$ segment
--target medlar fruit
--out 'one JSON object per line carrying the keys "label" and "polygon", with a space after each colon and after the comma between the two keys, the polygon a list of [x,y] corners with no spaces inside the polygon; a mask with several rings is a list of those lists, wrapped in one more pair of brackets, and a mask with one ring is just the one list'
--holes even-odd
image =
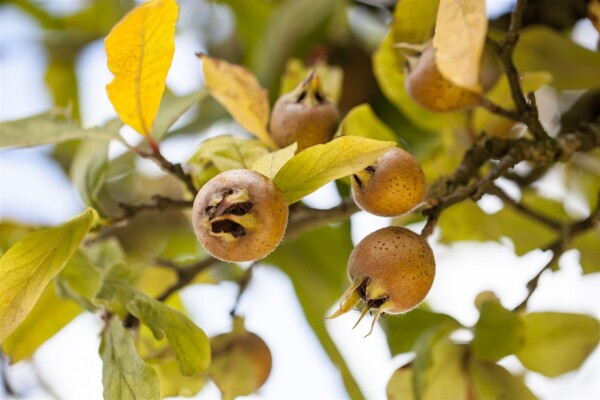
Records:
{"label": "medlar fruit", "polygon": [[218,259],[231,262],[254,261],[263,258],[275,249],[282,239],[286,230],[288,215],[288,204],[285,196],[273,182],[261,174],[251,170],[238,169],[222,172],[206,183],[197,194],[193,207],[193,226],[197,237],[207,252]]}
{"label": "medlar fruit", "polygon": [[326,143],[331,140],[337,129],[339,118],[339,112],[337,106],[326,99],[321,87],[319,79],[314,70],[291,92],[283,95],[276,101],[271,115],[269,131],[275,143],[280,147],[285,147],[297,142],[297,152],[314,145]]}
{"label": "medlar fruit", "polygon": [[426,240],[419,235],[403,227],[390,226],[376,231],[368,235],[355,247],[350,256],[348,264],[348,276],[351,282],[350,286],[342,296],[339,310],[328,318],[335,318],[349,311],[361,302],[362,312],[355,326],[359,323],[369,310],[375,309],[376,313],[367,337],[372,331],[375,323],[382,313],[395,314],[406,313],[420,304],[428,293],[433,283],[435,272],[435,262],[433,253]]}
{"label": "medlar fruit", "polygon": [[396,216],[408,212],[421,202],[425,193],[426,185],[425,175],[418,161],[409,153],[399,148],[393,148],[382,155],[374,165],[368,167],[364,170],[352,175],[351,186],[351,192],[355,202],[363,210],[378,216]]}
{"label": "medlar fruit", "polygon": [[413,100],[429,110],[441,112],[458,110],[477,105],[480,101],[480,95],[466,88],[461,87],[455,84],[444,77],[436,66],[435,59],[435,49],[430,42],[418,58],[408,57],[407,68],[405,79],[406,90]]}
{"label": "medlar fruit", "polygon": [[208,373],[221,392],[223,399],[232,399],[238,396],[245,396],[253,393],[265,383],[271,371],[272,365],[272,358],[270,350],[264,341],[257,335],[244,329],[244,320],[238,317],[234,322],[233,332],[217,335],[210,340],[212,358]]}

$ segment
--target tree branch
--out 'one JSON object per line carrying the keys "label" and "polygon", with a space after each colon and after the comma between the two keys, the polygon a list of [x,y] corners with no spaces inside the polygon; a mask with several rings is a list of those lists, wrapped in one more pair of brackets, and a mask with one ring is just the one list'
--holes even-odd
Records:
{"label": "tree branch", "polygon": [[[522,311],[526,308],[529,301],[538,286],[540,278],[544,272],[550,269],[557,263],[560,258],[568,249],[573,239],[592,228],[600,222],[600,205],[588,218],[563,227],[559,237],[545,249],[552,251],[552,257],[548,263],[526,284],[528,292],[524,300],[519,305],[514,308],[514,311]],[[600,193],[598,193],[598,198],[600,203]]]}
{"label": "tree branch", "polygon": [[112,220],[111,222],[119,222],[130,218],[143,211],[152,210],[164,211],[168,209],[175,209],[188,208],[193,205],[193,201],[181,200],[171,198],[158,195],[154,195],[152,198],[153,202],[149,203],[134,204],[118,203],[118,204],[124,212],[122,216]]}
{"label": "tree branch", "polygon": [[184,171],[182,165],[178,163],[172,163],[165,158],[160,151],[157,143],[151,140],[149,143],[151,147],[152,151],[148,152],[136,147],[128,146],[131,150],[143,158],[150,159],[154,161],[158,166],[166,172],[174,176],[184,184],[190,193],[194,195],[198,192],[193,183],[191,176]]}

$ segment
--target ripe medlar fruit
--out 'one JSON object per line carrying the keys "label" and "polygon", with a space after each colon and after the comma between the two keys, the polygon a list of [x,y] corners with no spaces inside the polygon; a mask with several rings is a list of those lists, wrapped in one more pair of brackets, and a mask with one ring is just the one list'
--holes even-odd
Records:
{"label": "ripe medlar fruit", "polygon": [[206,183],[197,194],[193,207],[193,226],[197,237],[207,252],[218,259],[231,262],[254,261],[263,258],[275,249],[283,237],[286,229],[288,216],[288,204],[285,196],[273,182],[261,174],[252,170],[239,169],[222,172]]}
{"label": "ripe medlar fruit", "polygon": [[368,167],[364,170],[352,175],[351,186],[351,192],[355,202],[363,210],[378,216],[396,216],[408,212],[421,202],[425,193],[426,185],[425,175],[417,159],[406,151],[399,148],[393,148],[382,155],[374,165]]}
{"label": "ripe medlar fruit", "polygon": [[435,262],[433,253],[426,240],[419,235],[403,227],[390,226],[376,231],[368,235],[355,247],[350,256],[348,264],[348,276],[352,284],[341,297],[339,310],[328,318],[335,318],[349,311],[362,301],[362,312],[355,326],[359,323],[369,310],[375,309],[376,313],[369,332],[367,336],[372,332],[374,325],[381,313],[396,314],[406,313],[420,304],[428,293],[433,283],[435,272]]}
{"label": "ripe medlar fruit", "polygon": [[430,42],[418,58],[408,57],[407,68],[405,79],[406,90],[413,100],[429,110],[441,112],[458,110],[479,104],[480,100],[480,95],[466,88],[458,86],[444,77],[436,66],[435,59],[435,49]]}
{"label": "ripe medlar fruit", "polygon": [[319,79],[314,70],[291,92],[283,95],[275,102],[270,121],[270,134],[276,144],[280,147],[285,147],[297,142],[297,152],[314,145],[326,143],[331,140],[337,129],[339,118],[339,112],[337,106],[326,99],[321,87]]}
{"label": "ripe medlar fruit", "polygon": [[221,392],[223,399],[232,399],[238,396],[245,396],[253,393],[265,383],[271,371],[272,365],[272,358],[270,350],[264,341],[257,335],[244,329],[244,320],[236,316],[232,332],[215,336],[210,341],[212,358],[208,373]]}

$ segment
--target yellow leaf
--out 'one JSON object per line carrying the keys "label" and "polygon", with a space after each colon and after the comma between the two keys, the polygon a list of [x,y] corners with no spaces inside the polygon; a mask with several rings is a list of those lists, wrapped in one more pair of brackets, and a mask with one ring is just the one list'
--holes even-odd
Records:
{"label": "yellow leaf", "polygon": [[37,302],[43,291],[53,277],[61,271],[76,250],[94,222],[96,215],[95,210],[89,209],[60,226],[34,232],[26,236],[10,248],[0,259],[0,342],[4,341],[24,320]]}
{"label": "yellow leaf", "polygon": [[151,137],[152,128],[165,87],[165,80],[173,58],[175,26],[178,16],[178,6],[174,0],[152,0],[135,8],[122,19],[111,31],[105,41],[109,69],[115,75],[113,81],[106,86],[108,96],[121,120],[146,137]]}
{"label": "yellow leaf", "polygon": [[267,127],[270,110],[267,91],[261,87],[255,76],[247,69],[238,65],[231,64],[225,61],[202,54],[200,57],[202,61],[206,87],[209,92],[220,104],[224,106],[234,119],[245,129],[257,137],[272,148],[276,147],[268,134]]}
{"label": "yellow leaf", "polygon": [[437,16],[437,21],[433,41],[436,53],[436,65],[444,77],[457,85],[471,90],[480,93],[482,89],[480,83],[479,73],[481,58],[486,38],[488,21],[486,13],[485,0],[441,0]]}
{"label": "yellow leaf", "polygon": [[297,148],[297,143],[293,143],[287,147],[265,155],[256,160],[253,165],[252,169],[271,179],[272,179],[283,166],[283,165],[293,157]]}

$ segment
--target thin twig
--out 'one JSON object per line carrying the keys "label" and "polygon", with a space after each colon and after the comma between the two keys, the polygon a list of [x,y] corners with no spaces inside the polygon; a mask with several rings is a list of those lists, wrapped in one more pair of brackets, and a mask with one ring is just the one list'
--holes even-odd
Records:
{"label": "thin twig", "polygon": [[238,283],[239,287],[238,293],[235,300],[234,305],[231,310],[230,315],[233,317],[237,316],[237,311],[241,298],[245,292],[252,278],[254,270],[258,263],[254,261],[247,269],[242,277]]}
{"label": "thin twig", "polygon": [[136,147],[128,146],[130,150],[134,152],[141,157],[152,160],[165,171],[173,175],[185,185],[189,192],[194,195],[198,192],[193,183],[191,176],[185,172],[181,164],[177,163],[172,163],[163,156],[155,141],[154,144],[150,143],[152,151],[148,152]]}
{"label": "thin twig", "polygon": [[[600,207],[598,207],[588,218],[563,227],[559,237],[545,249],[552,251],[552,258],[544,266],[526,285],[528,292],[524,300],[514,308],[514,311],[523,311],[526,307],[531,297],[538,287],[540,278],[544,272],[554,267],[564,252],[568,250],[573,239],[597,225],[600,221]],[[600,202],[600,192],[598,196]]]}
{"label": "thin twig", "polygon": [[151,203],[131,204],[123,203],[119,203],[119,205],[124,212],[122,216],[114,219],[110,222],[119,222],[132,217],[136,215],[137,213],[148,210],[153,210],[164,211],[170,209],[175,209],[188,208],[193,205],[193,201],[182,200],[174,199],[158,195],[153,195]]}
{"label": "thin twig", "polygon": [[518,202],[507,194],[506,192],[499,187],[495,185],[491,185],[488,190],[489,193],[494,195],[502,200],[504,203],[509,205],[517,211],[528,217],[537,221],[541,223],[554,230],[558,230],[562,229],[562,223],[547,216]]}

